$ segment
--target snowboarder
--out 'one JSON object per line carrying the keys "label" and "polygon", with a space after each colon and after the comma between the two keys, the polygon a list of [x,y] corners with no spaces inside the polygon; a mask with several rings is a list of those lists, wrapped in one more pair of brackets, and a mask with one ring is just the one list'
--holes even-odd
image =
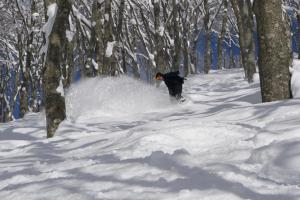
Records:
{"label": "snowboarder", "polygon": [[179,101],[184,101],[184,100],[181,95],[182,91],[182,85],[184,82],[184,78],[180,77],[179,75],[179,71],[175,71],[177,72],[171,72],[164,74],[158,72],[155,77],[156,80],[164,81],[169,91],[169,96],[170,94],[171,99],[175,99]]}

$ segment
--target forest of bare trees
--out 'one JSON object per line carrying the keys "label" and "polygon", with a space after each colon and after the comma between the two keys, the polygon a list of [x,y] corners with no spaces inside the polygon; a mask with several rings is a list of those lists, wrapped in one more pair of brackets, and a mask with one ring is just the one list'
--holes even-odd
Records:
{"label": "forest of bare trees", "polygon": [[[180,71],[183,76],[198,73],[208,73],[212,68],[213,59],[217,60],[216,70],[237,67],[243,68],[245,73],[245,80],[252,84],[254,73],[259,72],[261,82],[262,100],[264,102],[290,98],[290,79],[289,68],[292,60],[291,33],[292,20],[300,20],[298,8],[300,3],[293,0],[258,0],[254,1],[248,0],[107,0],[0,0],[1,23],[0,38],[0,122],[5,122],[24,117],[27,112],[40,112],[43,107],[46,111],[47,125],[47,136],[52,138],[59,124],[64,120],[66,115],[65,107],[64,92],[76,79],[100,76],[116,76],[124,74],[153,84],[153,77],[156,72]],[[217,40],[217,48],[213,48],[212,42]],[[213,58],[213,51],[217,52],[217,57]],[[239,53],[234,52],[235,47],[239,49]],[[19,114],[14,114],[17,109]],[[204,50],[200,51],[201,46]]]}

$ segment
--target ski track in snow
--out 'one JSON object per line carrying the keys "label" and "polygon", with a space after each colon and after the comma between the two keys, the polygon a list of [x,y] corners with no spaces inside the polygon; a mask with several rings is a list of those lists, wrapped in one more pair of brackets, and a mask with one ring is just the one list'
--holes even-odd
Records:
{"label": "ski track in snow", "polygon": [[[99,99],[107,109],[108,104],[114,104],[111,110],[95,109],[87,113],[77,105],[69,108],[76,117],[63,122],[54,138],[46,139],[44,114],[28,114],[25,119],[0,125],[0,199],[138,199],[149,199],[226,200],[246,199],[263,200],[293,200],[300,199],[300,139],[299,135],[300,121],[300,99],[262,104],[260,104],[260,94],[258,78],[250,86],[243,78],[243,72],[238,69],[219,72],[214,71],[208,75],[197,75],[189,77],[184,86],[184,92],[187,102],[179,105],[172,105],[160,100],[156,102],[165,105],[154,110],[156,103],[144,105],[142,99],[137,102],[131,102],[130,98],[134,98],[134,94],[128,94],[127,98],[122,99],[122,93],[117,97],[121,102],[100,97],[88,106],[96,107]],[[165,88],[161,88],[150,101],[161,98],[168,99]],[[138,95],[148,99],[147,88],[136,88]],[[126,113],[126,106],[132,110],[132,103],[137,103],[138,109],[134,112]],[[123,92],[128,92],[131,81],[125,78]],[[118,113],[115,106],[121,103],[123,110]],[[95,93],[104,89],[99,86],[93,88]],[[71,94],[70,102],[76,102]],[[141,107],[145,107],[145,112],[141,112]]]}

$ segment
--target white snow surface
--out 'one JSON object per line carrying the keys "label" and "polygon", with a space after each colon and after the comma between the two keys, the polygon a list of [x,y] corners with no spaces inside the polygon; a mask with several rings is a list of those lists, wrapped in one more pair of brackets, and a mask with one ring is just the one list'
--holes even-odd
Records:
{"label": "white snow surface", "polygon": [[53,139],[46,139],[44,114],[28,114],[24,119],[0,125],[0,199],[73,199],[144,199],[229,200],[251,199],[256,200],[300,200],[300,99],[261,104],[259,85],[257,78],[254,83],[249,85],[244,79],[242,69],[214,71],[208,75],[196,75],[188,77],[184,86],[184,95],[188,101],[182,104],[170,104],[165,87],[158,89],[126,77],[87,80],[73,86],[66,94],[67,102],[68,120],[64,121]]}

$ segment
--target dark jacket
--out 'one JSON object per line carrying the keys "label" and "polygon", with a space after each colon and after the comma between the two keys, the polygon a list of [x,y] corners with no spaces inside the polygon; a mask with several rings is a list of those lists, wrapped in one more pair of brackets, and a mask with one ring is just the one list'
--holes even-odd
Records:
{"label": "dark jacket", "polygon": [[178,99],[181,98],[182,89],[182,85],[184,82],[184,78],[180,77],[179,75],[179,71],[175,71],[177,72],[171,72],[164,74],[163,75],[163,79],[169,91],[170,96],[174,97]]}

